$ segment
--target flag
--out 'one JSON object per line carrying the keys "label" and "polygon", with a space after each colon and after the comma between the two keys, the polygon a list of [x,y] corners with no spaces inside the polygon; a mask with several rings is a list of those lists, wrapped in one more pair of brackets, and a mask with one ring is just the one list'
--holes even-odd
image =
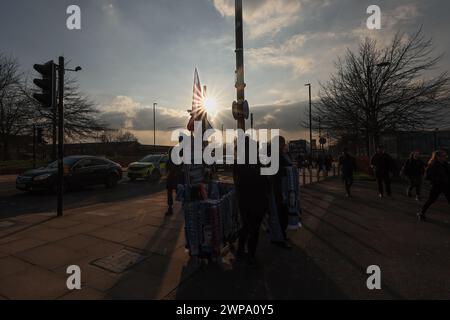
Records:
{"label": "flag", "polygon": [[188,124],[187,129],[190,131],[194,131],[194,122],[197,121],[202,121],[203,119],[204,113],[203,102],[204,100],[202,88],[199,77],[197,67],[195,70],[194,77],[193,96],[192,105],[191,118]]}

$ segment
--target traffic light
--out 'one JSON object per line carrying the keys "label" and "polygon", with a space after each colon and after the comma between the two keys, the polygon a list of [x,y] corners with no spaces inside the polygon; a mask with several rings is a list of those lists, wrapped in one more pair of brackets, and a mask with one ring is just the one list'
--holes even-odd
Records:
{"label": "traffic light", "polygon": [[43,77],[40,79],[34,79],[33,82],[35,85],[41,89],[41,93],[37,93],[33,94],[33,98],[40,102],[43,106],[48,107],[52,107],[54,99],[56,92],[56,66],[52,60],[44,64],[35,64],[34,69]]}

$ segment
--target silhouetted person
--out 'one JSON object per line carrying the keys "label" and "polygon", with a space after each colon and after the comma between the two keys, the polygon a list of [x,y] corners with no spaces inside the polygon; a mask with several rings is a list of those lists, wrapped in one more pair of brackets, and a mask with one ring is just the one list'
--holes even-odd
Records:
{"label": "silhouetted person", "polygon": [[317,160],[318,172],[319,173],[325,170],[325,158],[324,154],[320,153],[318,156]]}
{"label": "silhouetted person", "polygon": [[247,136],[246,141],[246,151],[245,164],[241,165],[237,164],[234,165],[234,179],[242,225],[239,236],[237,256],[241,260],[245,255],[246,248],[248,253],[248,263],[253,266],[256,262],[255,257],[261,225],[263,218],[269,211],[269,202],[270,184],[267,176],[261,175],[261,166],[258,164],[249,164],[249,139]]}
{"label": "silhouetted person", "polygon": [[326,173],[328,176],[328,172],[331,170],[333,163],[333,157],[329,154],[325,156],[325,165]]}
{"label": "silhouetted person", "polygon": [[287,151],[287,146],[285,138],[280,136],[279,139],[279,170],[277,174],[273,177],[273,191],[275,195],[275,201],[280,224],[283,237],[284,237],[285,241],[278,242],[271,242],[274,244],[281,247],[290,249],[292,247],[286,242],[288,239],[286,233],[289,221],[289,214],[287,205],[283,201],[283,188],[282,183],[287,174],[285,168],[294,165]]}
{"label": "silhouetted person", "polygon": [[353,177],[354,173],[356,170],[356,163],[355,158],[348,153],[348,149],[344,148],[342,154],[339,159],[339,165],[346,192],[348,198],[349,197],[351,196],[351,187],[353,184]]}
{"label": "silhouetted person", "polygon": [[168,210],[166,213],[167,217],[173,214],[173,208],[174,202],[173,195],[174,191],[176,193],[178,185],[184,183],[184,178],[183,165],[176,165],[173,161],[171,153],[172,149],[169,153],[169,158],[166,166],[167,172],[167,182],[166,186],[167,190],[167,196]]}
{"label": "silhouetted person", "polygon": [[305,163],[305,157],[301,154],[300,153],[297,159],[297,168],[300,170],[304,167]]}
{"label": "silhouetted person", "polygon": [[391,196],[391,186],[390,173],[393,169],[393,159],[387,154],[382,146],[378,146],[376,154],[372,157],[371,162],[371,166],[374,172],[377,182],[378,186],[379,196],[381,199],[384,195],[384,188],[385,186],[387,196]]}
{"label": "silhouetted person", "polygon": [[420,158],[420,153],[417,151],[412,152],[409,158],[405,163],[403,167],[403,175],[407,178],[409,182],[409,186],[407,190],[407,196],[412,198],[412,192],[415,188],[416,194],[416,200],[420,202],[422,184],[423,182],[423,176],[425,172],[425,164]]}
{"label": "silhouetted person", "polygon": [[431,188],[428,200],[426,202],[418,214],[418,219],[422,221],[426,221],[426,213],[432,204],[436,202],[441,194],[444,194],[449,204],[450,204],[450,168],[448,162],[448,155],[445,151],[441,150],[442,151],[435,151],[432,156],[429,162],[426,172],[426,177],[431,183]]}

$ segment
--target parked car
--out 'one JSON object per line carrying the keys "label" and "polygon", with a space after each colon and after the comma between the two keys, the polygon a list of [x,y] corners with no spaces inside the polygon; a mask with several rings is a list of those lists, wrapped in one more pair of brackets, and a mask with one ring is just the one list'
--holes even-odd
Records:
{"label": "parked car", "polygon": [[[122,178],[122,169],[120,165],[112,161],[105,158],[90,156],[70,156],[64,158],[64,190],[87,186],[104,184],[108,188],[114,187]],[[16,180],[16,188],[23,191],[44,190],[57,191],[58,162],[56,161],[45,167],[28,171],[23,174],[18,176]]]}
{"label": "parked car", "polygon": [[128,168],[128,176],[131,181],[138,179],[146,179],[150,181],[159,181],[162,175],[166,174],[167,164],[169,159],[167,155],[158,154],[160,155],[149,155],[145,157],[137,162],[131,163]]}

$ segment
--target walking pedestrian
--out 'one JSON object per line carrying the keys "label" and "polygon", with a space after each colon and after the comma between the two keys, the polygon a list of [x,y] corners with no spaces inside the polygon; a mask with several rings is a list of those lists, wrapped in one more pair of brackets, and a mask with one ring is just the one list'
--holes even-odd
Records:
{"label": "walking pedestrian", "polygon": [[409,158],[405,163],[402,170],[402,174],[408,179],[409,185],[407,191],[407,196],[412,198],[412,192],[415,188],[416,194],[416,201],[420,201],[423,178],[425,171],[425,164],[420,158],[420,151],[412,152]]}
{"label": "walking pedestrian", "polygon": [[173,208],[174,202],[173,193],[177,191],[178,185],[184,183],[184,174],[182,165],[177,165],[173,162],[172,155],[172,150],[170,150],[167,165],[166,163],[167,175],[167,180],[166,184],[167,194],[167,199],[168,209],[165,216],[169,216],[173,215]]}
{"label": "walking pedestrian", "polygon": [[377,181],[378,187],[379,197],[383,198],[385,189],[387,195],[391,197],[391,187],[390,172],[393,171],[393,160],[390,155],[386,154],[384,147],[380,145],[377,148],[376,154],[372,157],[371,162],[371,166],[374,172]]}
{"label": "walking pedestrian", "polygon": [[450,205],[450,167],[448,163],[448,155],[445,151],[441,150],[433,153],[432,157],[429,162],[426,172],[426,177],[431,183],[431,188],[429,196],[427,201],[423,206],[421,210],[417,215],[420,221],[426,221],[426,214],[431,205],[435,203],[438,199],[441,194],[445,194],[444,195]]}
{"label": "walking pedestrian", "polygon": [[273,177],[273,189],[277,213],[278,213],[279,220],[284,241],[272,241],[272,243],[283,248],[289,249],[292,247],[286,242],[289,240],[286,233],[288,227],[289,221],[289,212],[288,208],[286,204],[283,200],[283,178],[286,178],[286,167],[292,166],[293,163],[287,151],[287,146],[286,141],[284,137],[280,136],[279,139],[279,170],[277,174]]}
{"label": "walking pedestrian", "polygon": [[339,166],[344,184],[347,197],[351,197],[351,188],[353,184],[353,181],[354,173],[356,170],[356,162],[355,158],[348,153],[348,148],[344,148],[342,154],[339,159]]}
{"label": "walking pedestrian", "polygon": [[318,156],[317,161],[318,173],[321,174],[319,173],[325,170],[325,157],[323,153],[319,153]]}
{"label": "walking pedestrian", "polygon": [[249,265],[257,265],[256,253],[262,220],[269,210],[270,183],[267,177],[260,174],[261,164],[250,164],[249,157],[249,149],[250,139],[246,136],[245,157],[245,164],[235,164],[234,169],[234,180],[242,226],[239,234],[238,245],[237,258],[242,259],[245,257],[247,248],[247,261]]}
{"label": "walking pedestrian", "polygon": [[304,169],[305,163],[305,159],[304,155],[300,153],[298,156],[297,161],[297,167],[300,171],[303,167]]}
{"label": "walking pedestrian", "polygon": [[326,169],[325,173],[327,177],[330,171],[333,165],[333,156],[332,158],[331,154],[327,154],[325,157],[325,171]]}

